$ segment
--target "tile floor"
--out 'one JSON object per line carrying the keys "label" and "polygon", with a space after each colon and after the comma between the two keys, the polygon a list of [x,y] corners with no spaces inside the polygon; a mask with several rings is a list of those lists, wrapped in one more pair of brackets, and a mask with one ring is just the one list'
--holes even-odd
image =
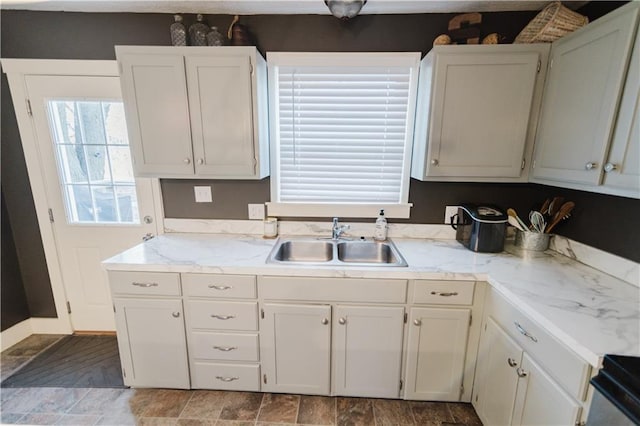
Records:
{"label": "tile floor", "polygon": [[[234,426],[257,425],[265,426],[302,424],[309,425],[422,425],[426,426],[453,425],[482,426],[470,404],[458,403],[441,403],[359,398],[331,397],[243,392],[207,391],[191,391],[160,389],[51,388],[1,388],[0,393],[1,424],[70,425],[171,425],[195,426],[199,425]],[[2,380],[7,377],[38,353],[57,341],[62,336],[33,335],[1,354],[0,364]]]}

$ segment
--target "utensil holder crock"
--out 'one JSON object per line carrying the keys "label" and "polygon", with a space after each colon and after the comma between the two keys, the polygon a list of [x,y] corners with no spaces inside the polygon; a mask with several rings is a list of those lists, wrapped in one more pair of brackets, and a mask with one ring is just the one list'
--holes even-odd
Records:
{"label": "utensil holder crock", "polygon": [[549,248],[550,240],[553,234],[540,233],[536,232],[524,232],[516,229],[515,240],[515,246],[521,248],[525,250],[538,251],[544,251]]}

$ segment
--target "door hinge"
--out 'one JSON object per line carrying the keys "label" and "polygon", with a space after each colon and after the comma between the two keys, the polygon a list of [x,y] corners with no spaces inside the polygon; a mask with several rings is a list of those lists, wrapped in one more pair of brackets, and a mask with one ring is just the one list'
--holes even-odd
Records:
{"label": "door hinge", "polygon": [[266,384],[267,384],[267,375],[265,374],[263,374],[263,383]]}
{"label": "door hinge", "polygon": [[472,314],[470,314],[469,322],[469,326],[471,326],[472,322],[472,317],[473,319]]}
{"label": "door hinge", "polygon": [[526,159],[524,158],[523,157],[521,164],[521,170],[524,170],[525,168],[526,163]]}
{"label": "door hinge", "polygon": [[534,160],[532,164],[532,168],[535,169],[536,165],[536,161]]}
{"label": "door hinge", "polygon": [[32,117],[33,115],[32,110],[31,103],[29,99],[25,99],[26,103],[27,111],[28,115]]}
{"label": "door hinge", "polygon": [[476,394],[475,397],[475,402],[478,402],[478,394]]}
{"label": "door hinge", "polygon": [[252,62],[250,60],[249,66],[250,70],[250,74],[253,75],[254,73],[254,67]]}
{"label": "door hinge", "polygon": [[399,389],[400,390],[404,389],[403,388],[403,380],[400,380]]}
{"label": "door hinge", "polygon": [[487,324],[485,321],[484,328],[485,332],[487,329]]}
{"label": "door hinge", "polygon": [[122,75],[123,71],[122,63],[120,62],[118,62],[118,66],[119,74]]}
{"label": "door hinge", "polygon": [[264,309],[261,309],[261,319],[264,319],[265,317]]}
{"label": "door hinge", "polygon": [[48,211],[49,219],[51,223],[54,223],[54,217],[53,212],[51,208],[49,208]]}
{"label": "door hinge", "polygon": [[124,368],[122,369],[123,377],[127,378],[126,377],[126,370]]}
{"label": "door hinge", "polygon": [[537,67],[537,73],[539,73],[541,69],[541,60],[538,60]]}
{"label": "door hinge", "polygon": [[113,312],[116,313],[116,309],[114,304],[113,307]]}
{"label": "door hinge", "polygon": [[66,301],[67,311],[68,314],[71,314],[72,310],[71,311],[71,306],[69,301]]}
{"label": "door hinge", "polygon": [[404,323],[406,324],[408,320],[408,315],[405,311],[404,316]]}

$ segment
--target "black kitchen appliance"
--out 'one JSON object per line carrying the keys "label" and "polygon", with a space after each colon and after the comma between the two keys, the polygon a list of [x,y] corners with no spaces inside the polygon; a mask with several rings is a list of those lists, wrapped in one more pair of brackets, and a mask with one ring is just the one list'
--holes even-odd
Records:
{"label": "black kitchen appliance", "polygon": [[587,426],[604,425],[629,426],[634,425],[640,425],[640,357],[612,355],[605,355],[603,362],[603,367],[596,376],[592,378],[590,382],[595,390],[587,421]]}
{"label": "black kitchen appliance", "polygon": [[465,203],[459,205],[457,214],[451,217],[451,225],[456,231],[456,240],[472,251],[493,253],[503,251],[506,230],[507,216],[500,207],[493,205],[481,205]]}

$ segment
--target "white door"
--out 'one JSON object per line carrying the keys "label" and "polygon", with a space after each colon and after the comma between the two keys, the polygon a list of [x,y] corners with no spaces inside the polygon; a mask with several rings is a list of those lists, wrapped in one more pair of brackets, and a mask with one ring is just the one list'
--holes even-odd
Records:
{"label": "white door", "polygon": [[118,327],[118,342],[123,370],[124,383],[128,386],[189,389],[189,374],[182,303],[180,299],[149,300],[143,299],[116,298],[114,302]]}
{"label": "white door", "polygon": [[523,357],[521,368],[518,372],[519,378],[516,395],[516,402],[514,410],[513,424],[525,426],[544,425],[573,425],[578,424],[577,420],[580,413],[581,406],[563,391],[559,385],[547,374],[525,353]]}
{"label": "white door", "polygon": [[404,314],[404,307],[335,306],[334,313],[333,349],[332,347],[335,383],[334,390],[337,395],[398,398],[400,384]]}
{"label": "white door", "polygon": [[536,178],[596,185],[600,183],[603,167],[602,163],[606,156],[614,124],[618,103],[624,82],[625,72],[631,50],[638,11],[637,7],[628,13],[598,20],[576,33],[553,43],[536,141],[536,152],[533,174]]}
{"label": "white door", "polygon": [[523,351],[492,319],[488,317],[478,357],[478,376],[476,380],[474,392],[476,394],[474,406],[484,425],[491,426],[504,426],[512,424],[516,392],[518,384],[518,375],[516,369],[520,367]]}
{"label": "white door", "polygon": [[417,399],[433,401],[459,401],[462,391],[465,357],[469,327],[470,309],[411,308],[407,361],[407,375],[405,397],[409,399]]}
{"label": "white door", "polygon": [[260,332],[260,346],[263,376],[262,390],[268,392],[280,392],[329,395],[330,368],[331,305],[303,305],[266,303],[264,307],[264,317],[261,321]]}
{"label": "white door", "polygon": [[52,224],[66,296],[70,306],[73,330],[94,331],[115,331],[114,316],[106,272],[101,268],[100,261],[141,242],[144,235],[157,233],[151,179],[134,179],[118,77],[29,75],[24,78],[32,110],[33,120],[47,200],[51,210]]}

